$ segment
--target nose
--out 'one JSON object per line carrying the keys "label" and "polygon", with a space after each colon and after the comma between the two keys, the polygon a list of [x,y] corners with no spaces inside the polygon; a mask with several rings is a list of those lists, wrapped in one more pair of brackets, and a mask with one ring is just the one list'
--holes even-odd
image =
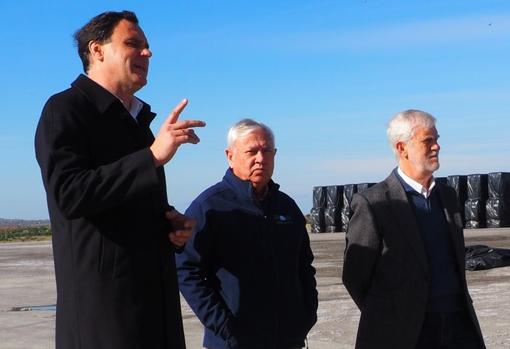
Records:
{"label": "nose", "polygon": [[256,162],[259,163],[263,162],[264,158],[264,154],[263,151],[258,151],[255,158]]}
{"label": "nose", "polygon": [[438,142],[437,141],[432,145],[431,149],[435,151],[439,151],[441,147],[440,146]]}
{"label": "nose", "polygon": [[142,56],[145,56],[150,58],[152,55],[152,51],[148,48],[144,48],[141,53]]}

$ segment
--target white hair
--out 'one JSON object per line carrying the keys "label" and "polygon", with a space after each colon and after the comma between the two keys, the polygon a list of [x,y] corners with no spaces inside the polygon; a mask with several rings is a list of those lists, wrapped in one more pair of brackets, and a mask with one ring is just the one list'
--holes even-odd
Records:
{"label": "white hair", "polygon": [[396,145],[397,142],[407,142],[413,138],[417,127],[434,128],[436,123],[436,118],[426,112],[420,110],[408,109],[397,114],[388,122],[387,132],[388,140],[394,153],[397,154]]}
{"label": "white hair", "polygon": [[262,123],[256,121],[252,119],[248,119],[241,120],[235,124],[229,129],[227,137],[227,147],[230,148],[232,147],[238,138],[241,138],[249,134],[258,129],[263,130],[269,138],[269,139],[273,146],[275,146],[275,142],[274,135],[272,131],[269,127]]}

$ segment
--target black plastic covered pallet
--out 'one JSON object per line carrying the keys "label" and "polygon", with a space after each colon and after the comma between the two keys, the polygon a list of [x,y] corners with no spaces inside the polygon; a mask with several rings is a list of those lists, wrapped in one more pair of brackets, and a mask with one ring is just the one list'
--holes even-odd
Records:
{"label": "black plastic covered pallet", "polygon": [[317,187],[313,187],[313,207],[316,208],[322,208],[326,207],[327,187],[323,186],[315,186]]}
{"label": "black plastic covered pallet", "polygon": [[460,205],[460,207],[464,207],[464,203],[467,199],[467,176],[463,175],[452,175],[447,177],[447,185],[453,188],[455,191],[457,195],[458,201]]}
{"label": "black plastic covered pallet", "polygon": [[488,196],[491,198],[497,198],[510,200],[510,173],[504,172],[495,172],[488,174]]}
{"label": "black plastic covered pallet", "polygon": [[342,227],[341,231],[347,231],[347,230],[351,216],[352,216],[352,211],[349,206],[348,207],[344,207],[341,212],[341,221]]}
{"label": "black plastic covered pallet", "polygon": [[353,195],[357,192],[357,185],[355,184],[346,184],[348,185],[344,185],[343,196],[343,205],[344,209],[348,207],[349,207],[350,204],[352,200]]}
{"label": "black plastic covered pallet", "polygon": [[341,208],[333,207],[328,207],[324,209],[324,217],[326,229],[327,232],[333,232],[340,231],[341,229],[342,224],[341,217]]}
{"label": "black plastic covered pallet", "polygon": [[481,200],[474,200],[468,199],[465,203],[464,209],[466,222],[465,227],[468,228],[482,228],[486,226],[486,218],[485,205],[485,201]]}
{"label": "black plastic covered pallet", "polygon": [[481,200],[486,201],[488,197],[488,174],[471,174],[467,176],[467,198],[473,200]]}
{"label": "black plastic covered pallet", "polygon": [[491,228],[506,227],[510,227],[510,208],[508,204],[508,200],[504,200],[503,198],[489,198],[486,203],[486,209],[487,227]]}
{"label": "black plastic covered pallet", "polygon": [[328,186],[327,189],[327,199],[326,201],[327,207],[332,207],[339,208],[343,207],[343,191],[344,187],[341,185],[337,185],[333,186]]}
{"label": "black plastic covered pallet", "polygon": [[462,222],[465,223],[465,217],[464,206],[467,199],[467,175],[451,175],[447,177],[447,185],[451,187],[455,190],[457,197],[458,206],[461,210]]}
{"label": "black plastic covered pallet", "polygon": [[312,208],[310,212],[311,224],[311,232],[314,233],[321,233],[325,231],[325,223],[324,208]]}

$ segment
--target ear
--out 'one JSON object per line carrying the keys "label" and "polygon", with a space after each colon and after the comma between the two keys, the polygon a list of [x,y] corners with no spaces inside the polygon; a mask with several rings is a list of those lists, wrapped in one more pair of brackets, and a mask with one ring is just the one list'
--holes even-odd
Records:
{"label": "ear", "polygon": [[226,156],[228,161],[229,167],[232,168],[233,151],[229,148],[228,147],[225,151]]}
{"label": "ear", "polygon": [[104,56],[103,45],[99,43],[96,41],[90,41],[88,45],[89,55],[89,56],[91,63],[95,61],[101,61],[101,63],[104,59]]}
{"label": "ear", "polygon": [[399,141],[395,144],[395,148],[400,159],[401,158],[407,158],[407,154],[406,143],[401,141]]}

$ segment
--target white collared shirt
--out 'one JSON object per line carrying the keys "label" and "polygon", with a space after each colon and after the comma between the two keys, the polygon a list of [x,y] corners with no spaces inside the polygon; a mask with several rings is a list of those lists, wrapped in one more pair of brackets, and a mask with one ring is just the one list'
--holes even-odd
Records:
{"label": "white collared shirt", "polygon": [[414,180],[408,176],[398,167],[397,171],[398,173],[404,181],[416,191],[422,195],[426,198],[428,198],[431,192],[435,185],[435,180],[433,176],[431,179],[431,181],[430,185],[428,189],[426,188],[421,184]]}
{"label": "white collared shirt", "polygon": [[133,118],[137,121],[137,117],[143,106],[143,103],[137,98],[133,96],[133,97],[130,108],[129,107],[128,111]]}
{"label": "white collared shirt", "polygon": [[137,117],[143,106],[143,104],[137,97],[133,96],[131,103],[130,108],[127,107],[122,100],[118,96],[114,94],[114,96],[118,98],[134,119],[136,121],[137,121]]}

